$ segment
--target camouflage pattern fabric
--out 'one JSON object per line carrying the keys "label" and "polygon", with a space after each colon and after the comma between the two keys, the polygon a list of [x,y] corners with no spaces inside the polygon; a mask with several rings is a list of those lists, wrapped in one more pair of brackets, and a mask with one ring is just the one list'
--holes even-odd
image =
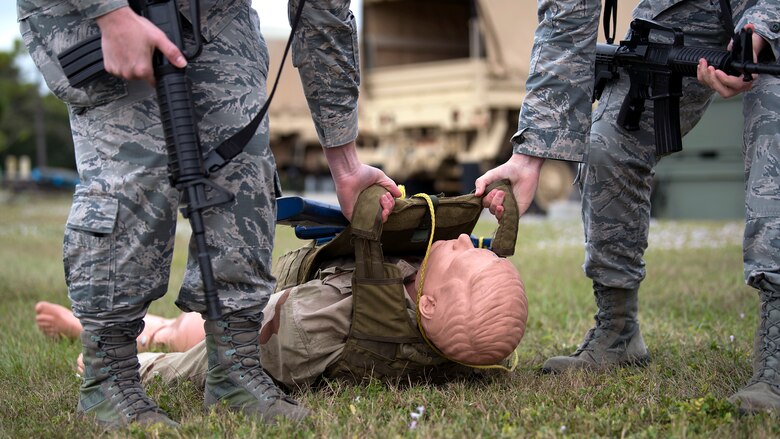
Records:
{"label": "camouflage pattern fabric", "polygon": [[[64,265],[73,311],[88,331],[113,323],[142,319],[150,302],[166,293],[180,196],[168,181],[166,151],[154,90],[143,82],[109,78],[79,90],[68,86],[55,55],[99,30],[91,18],[122,6],[125,2],[18,0],[17,7],[23,39],[50,89],[69,105],[80,183],[75,192],[64,239]],[[242,153],[209,178],[236,195],[236,201],[205,210],[204,219],[223,314],[266,304],[275,280],[270,273],[276,208],[275,199],[280,193],[274,160],[268,144],[268,120],[264,121]],[[248,123],[264,102],[269,55],[259,29],[259,18],[248,1],[215,0],[202,2],[205,40],[202,54],[188,65],[203,151],[211,150]],[[338,118],[333,113],[356,113],[358,70],[353,36],[354,22],[346,1],[327,2],[308,0],[298,34],[307,37],[306,45],[293,47],[295,59],[316,61],[298,63],[302,78],[309,78],[306,96],[321,111],[313,112],[314,123],[332,147],[354,140],[357,132],[356,118]],[[177,303],[183,311],[205,312],[199,267],[190,257]]]}
{"label": "camouflage pattern fabric", "polygon": [[[299,70],[302,83],[320,142],[323,147],[341,146],[357,138],[358,131],[358,88],[360,83],[358,33],[355,19],[349,8],[349,1],[337,0],[306,0],[301,19],[293,44],[292,62]],[[291,23],[299,0],[290,0],[288,10]]]}
{"label": "camouflage pattern fabric", "polygon": [[[586,163],[581,166],[579,181],[583,196],[583,218],[586,242],[586,259],[583,267],[588,277],[607,287],[629,289],[637,288],[645,275],[643,254],[646,249],[650,216],[650,199],[653,168],[658,160],[655,154],[653,123],[653,103],[649,101],[637,132],[628,132],[617,126],[616,118],[629,85],[628,76],[622,75],[621,80],[606,89],[593,116],[590,148]],[[780,267],[778,258],[780,237],[780,152],[777,147],[780,141],[780,79],[764,75],[755,81],[753,89],[744,95],[746,204],[747,218],[744,241],[745,277],[750,286],[780,291]],[[725,48],[729,39],[718,20],[719,4],[715,1],[685,1],[653,15],[648,1],[641,3],[635,12],[658,21],[681,27],[686,33],[686,42],[692,45]],[[684,134],[691,130],[702,116],[714,93],[691,78],[685,78],[681,105],[681,128]],[[740,13],[747,11],[747,2],[740,2],[733,8]],[[761,287],[762,280],[770,283]]]}
{"label": "camouflage pattern fabric", "polygon": [[[338,360],[345,347],[345,341],[350,330],[352,310],[352,276],[354,269],[354,261],[344,265],[343,260],[319,271],[316,278],[301,285],[274,293],[264,310],[264,316],[259,336],[263,368],[275,379],[289,386],[308,385],[327,372],[328,368]],[[190,379],[198,386],[203,387],[207,368],[205,341],[182,353],[144,353],[139,355],[142,381],[147,382],[156,376],[167,382],[177,379]],[[428,351],[422,341],[418,343],[407,343],[400,348],[400,356],[418,362]],[[417,271],[416,266],[401,260],[395,260],[394,265],[398,267],[405,279],[411,279]],[[410,322],[416,324],[415,307],[411,299],[406,298]],[[430,358],[431,365],[448,363],[445,358]]]}
{"label": "camouflage pattern fabric", "polygon": [[[591,100],[596,41],[601,9],[601,0],[538,0],[539,25],[536,30],[526,86],[527,92],[521,109],[518,131],[512,138],[514,152],[541,157],[581,162],[586,159],[591,121]],[[776,58],[780,58],[780,11],[775,0],[732,0],[731,5],[736,16],[734,20],[738,29],[748,22],[756,24],[756,32],[769,41]],[[665,11],[681,7],[719,11],[719,0],[645,0],[640,3],[634,12],[636,17],[653,18]],[[676,27],[689,21],[669,22]],[[717,20],[717,15],[706,21]]]}

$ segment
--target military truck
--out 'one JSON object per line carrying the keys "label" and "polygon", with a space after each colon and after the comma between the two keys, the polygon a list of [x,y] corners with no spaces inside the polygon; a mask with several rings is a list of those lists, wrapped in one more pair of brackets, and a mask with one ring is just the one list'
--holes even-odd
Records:
{"label": "military truck", "polygon": [[[409,191],[461,193],[471,190],[475,179],[483,172],[508,159],[511,153],[509,139],[516,129],[537,18],[536,3],[513,0],[363,0],[360,38],[362,70],[359,153],[364,162],[380,167],[397,182],[407,184]],[[292,185],[295,175],[327,175],[327,169],[314,133],[297,76],[288,64],[271,108],[273,147],[280,169],[287,174],[285,180]],[[568,198],[572,190],[573,164],[548,160],[542,172],[536,203],[543,211],[552,201]],[[630,20],[630,12],[637,0],[620,2],[619,36],[623,35]],[[269,43],[272,60],[279,59],[283,43]]]}

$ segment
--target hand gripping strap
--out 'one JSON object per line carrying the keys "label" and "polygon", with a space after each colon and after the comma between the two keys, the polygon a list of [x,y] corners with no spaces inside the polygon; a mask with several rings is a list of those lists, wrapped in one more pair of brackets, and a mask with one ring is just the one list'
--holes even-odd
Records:
{"label": "hand gripping strap", "polygon": [[383,194],[388,190],[378,184],[365,189],[359,196],[353,214],[351,225],[353,235],[375,241],[379,241],[381,237],[383,225],[381,216],[382,210],[379,200]]}
{"label": "hand gripping strap", "polygon": [[503,203],[504,211],[495,234],[492,244],[492,250],[498,255],[504,257],[511,256],[514,254],[518,232],[519,212],[510,184],[509,180],[499,180],[489,185],[485,190],[484,194],[487,195],[494,189],[504,190],[505,196]]}

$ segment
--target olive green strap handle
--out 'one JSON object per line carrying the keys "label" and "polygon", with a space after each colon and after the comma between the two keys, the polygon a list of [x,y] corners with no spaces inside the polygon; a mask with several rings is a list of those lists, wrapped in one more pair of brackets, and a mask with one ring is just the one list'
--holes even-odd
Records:
{"label": "olive green strap handle", "polygon": [[378,279],[385,277],[383,265],[384,260],[380,242],[382,233],[383,224],[381,215],[382,207],[379,201],[382,195],[388,191],[385,187],[374,185],[363,190],[359,196],[355,206],[350,226],[355,249],[356,267],[355,273],[357,277]]}
{"label": "olive green strap handle", "polygon": [[514,253],[518,234],[519,212],[515,198],[513,194],[511,184],[509,180],[503,179],[494,182],[487,186],[483,196],[488,194],[494,189],[498,189],[505,192],[505,197],[503,203],[504,211],[499,223],[492,242],[491,248],[493,252],[502,257],[512,256]]}

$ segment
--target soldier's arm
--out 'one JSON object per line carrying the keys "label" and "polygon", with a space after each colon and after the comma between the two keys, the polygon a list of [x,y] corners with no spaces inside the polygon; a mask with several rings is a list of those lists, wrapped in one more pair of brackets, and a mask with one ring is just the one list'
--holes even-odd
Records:
{"label": "soldier's arm", "polygon": [[[527,210],[534,198],[543,161],[548,158],[582,162],[589,138],[591,119],[591,101],[597,32],[602,2],[594,0],[560,0],[553,2],[540,2],[539,15],[541,21],[536,30],[526,88],[527,93],[522,105],[517,132],[512,138],[514,154],[507,162],[487,172],[475,182],[477,196],[481,196],[488,185],[500,179],[510,179],[514,195],[521,215]],[[503,215],[502,201],[504,197],[495,190],[483,198],[483,205],[499,218]]]}
{"label": "soldier's arm", "polygon": [[736,29],[740,29],[749,24],[753,25],[755,34],[759,35],[766,43],[771,51],[775,61],[780,60],[780,9],[777,5],[777,0],[758,0],[756,5],[746,10],[736,25]]}
{"label": "soldier's arm", "polygon": [[[349,8],[349,1],[333,0],[306,0],[293,45],[293,64],[298,68],[304,90],[320,142],[323,147],[333,177],[340,206],[345,216],[350,220],[359,193],[368,186],[378,184],[386,188],[394,198],[402,195],[395,183],[380,170],[363,164],[358,160],[355,141],[358,131],[358,100],[360,77],[356,22]],[[292,23],[299,0],[290,0],[289,5],[289,16]],[[387,218],[392,207],[392,196],[389,206],[383,203],[383,219]]]}
{"label": "soldier's arm", "polygon": [[[358,126],[357,109],[360,78],[356,28],[355,20],[349,8],[349,1],[333,0],[306,0],[301,19],[297,27],[292,49],[292,63],[297,67],[319,139],[322,146],[326,148],[345,145],[357,138]],[[295,13],[299,0],[290,0],[288,9],[291,23]]]}
{"label": "soldier's arm", "polygon": [[601,2],[596,0],[561,0],[553,2],[540,2],[539,16],[541,20],[536,30],[528,78],[526,82],[527,93],[521,108],[518,131],[512,139],[515,153],[533,156],[574,161],[582,161],[589,138],[591,119],[591,93],[593,85],[593,70]]}

